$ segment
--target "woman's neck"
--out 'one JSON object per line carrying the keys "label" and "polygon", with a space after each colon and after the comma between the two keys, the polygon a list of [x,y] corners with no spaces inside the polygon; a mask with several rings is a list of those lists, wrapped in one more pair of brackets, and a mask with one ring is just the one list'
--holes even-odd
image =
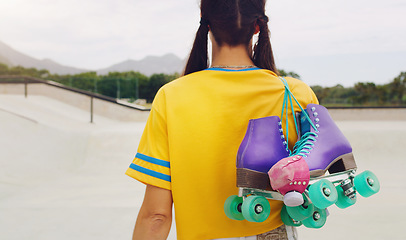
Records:
{"label": "woman's neck", "polygon": [[254,64],[251,58],[252,51],[248,50],[251,48],[246,48],[248,47],[243,45],[233,46],[225,45],[221,46],[221,47],[215,44],[213,44],[212,51],[212,66],[250,66],[254,65]]}

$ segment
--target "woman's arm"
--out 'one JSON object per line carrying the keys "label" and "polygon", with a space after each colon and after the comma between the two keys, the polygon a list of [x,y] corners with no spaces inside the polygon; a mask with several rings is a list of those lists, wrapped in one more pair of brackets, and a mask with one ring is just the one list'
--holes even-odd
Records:
{"label": "woman's arm", "polygon": [[134,230],[133,236],[133,240],[165,240],[169,233],[171,227],[172,217],[172,203],[173,205],[172,195],[171,191],[161,188],[150,185],[147,185],[146,189],[143,203],[139,212]]}

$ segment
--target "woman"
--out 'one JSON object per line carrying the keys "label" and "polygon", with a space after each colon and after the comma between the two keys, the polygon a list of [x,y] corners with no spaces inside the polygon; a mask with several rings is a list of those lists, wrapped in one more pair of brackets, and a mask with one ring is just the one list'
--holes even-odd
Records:
{"label": "woman", "polygon": [[[139,212],[134,232],[133,239],[166,239],[170,229],[172,218],[172,204],[174,206],[178,239],[182,240],[234,238],[259,239],[267,234],[281,234],[286,240],[288,233],[280,218],[280,211],[283,203],[279,201],[271,201],[271,214],[266,221],[259,223],[231,220],[224,214],[223,205],[228,196],[239,193],[236,184],[236,153],[245,133],[249,119],[281,115],[284,92],[284,85],[278,77],[269,38],[268,18],[265,14],[265,0],[201,0],[201,22],[185,71],[184,76],[162,87],[156,95],[136,156],[126,174],[142,182],[147,185],[143,204]],[[290,89],[303,106],[312,103],[317,103],[317,99],[309,87],[300,81],[292,78],[287,78]],[[212,44],[212,63],[209,69],[207,52],[208,36]],[[258,41],[252,51],[252,37],[258,32]],[[297,136],[293,133],[289,140],[290,147],[295,143]],[[289,119],[291,128],[290,132],[295,133],[293,119]]]}

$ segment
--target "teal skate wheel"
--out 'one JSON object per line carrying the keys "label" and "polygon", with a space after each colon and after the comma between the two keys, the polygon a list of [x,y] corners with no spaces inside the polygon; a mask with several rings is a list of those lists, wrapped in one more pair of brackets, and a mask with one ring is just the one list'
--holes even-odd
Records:
{"label": "teal skate wheel", "polygon": [[243,198],[236,195],[231,195],[233,196],[228,197],[224,205],[224,211],[227,217],[228,217],[233,220],[244,220],[241,209],[242,208]]}
{"label": "teal skate wheel", "polygon": [[345,195],[343,190],[341,186],[337,184],[336,189],[338,196],[337,202],[334,204],[338,207],[342,209],[348,208],[349,207],[355,204],[357,199],[355,194],[354,199],[352,199]]}
{"label": "teal skate wheel", "polygon": [[327,218],[327,214],[325,209],[320,209],[316,207],[313,212],[312,216],[302,221],[303,225],[307,227],[308,228],[315,228],[317,229],[322,227],[325,223]]}
{"label": "teal skate wheel", "polygon": [[368,170],[361,173],[354,178],[354,184],[355,188],[360,195],[364,197],[369,197],[379,192],[380,188],[380,183],[378,179],[375,174]]}
{"label": "teal skate wheel", "polygon": [[294,207],[292,207],[286,206],[287,213],[295,220],[297,221],[301,221],[311,216],[314,210],[314,206],[313,204],[309,202],[309,200],[305,194],[301,194],[303,195],[304,203],[301,205]]}
{"label": "teal skate wheel", "polygon": [[337,201],[338,195],[336,190],[333,184],[329,181],[325,179],[322,179],[309,186],[309,196],[311,200],[315,206],[316,207],[320,209],[324,209],[332,205]]}
{"label": "teal skate wheel", "polygon": [[301,221],[297,221],[292,218],[289,214],[288,215],[287,209],[285,204],[282,208],[281,213],[281,218],[283,222],[285,225],[290,226],[298,227],[302,225]]}
{"label": "teal skate wheel", "polygon": [[253,222],[262,222],[266,220],[270,214],[270,205],[268,201],[265,197],[251,195],[246,198],[243,202],[242,207],[242,214],[244,218],[248,221]]}

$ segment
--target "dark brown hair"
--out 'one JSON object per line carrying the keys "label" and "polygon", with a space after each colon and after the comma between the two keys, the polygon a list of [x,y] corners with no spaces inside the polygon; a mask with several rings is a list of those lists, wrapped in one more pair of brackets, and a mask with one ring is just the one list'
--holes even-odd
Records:
{"label": "dark brown hair", "polygon": [[226,44],[231,46],[235,46],[243,44],[248,46],[256,29],[257,25],[260,30],[257,43],[255,44],[252,59],[254,63],[257,67],[270,70],[276,73],[278,73],[276,68],[269,36],[268,22],[268,18],[265,14],[265,8],[266,0],[201,0],[201,14],[202,20],[196,35],[194,42],[184,73],[184,75],[188,74],[208,68],[208,51],[207,46],[209,28],[212,33],[218,45]]}

